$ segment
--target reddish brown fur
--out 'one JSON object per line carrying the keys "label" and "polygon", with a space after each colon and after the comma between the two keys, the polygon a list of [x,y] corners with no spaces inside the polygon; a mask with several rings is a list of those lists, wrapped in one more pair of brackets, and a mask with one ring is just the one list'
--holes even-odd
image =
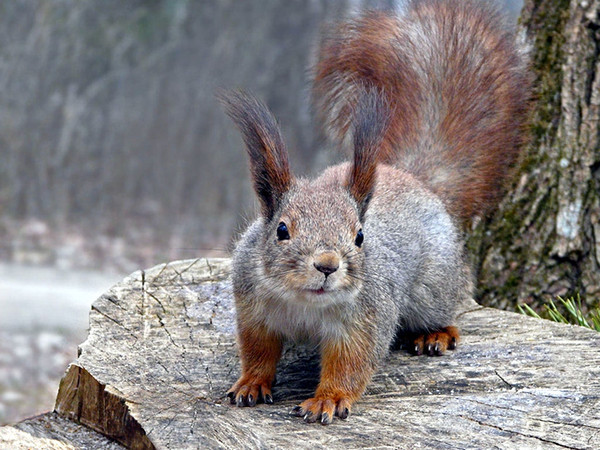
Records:
{"label": "reddish brown fur", "polygon": [[352,404],[362,395],[374,371],[374,366],[372,362],[373,342],[368,333],[369,328],[374,324],[363,324],[349,331],[349,335],[344,341],[327,342],[322,345],[321,352],[321,368],[320,382],[313,398],[308,399],[300,404],[295,411],[297,415],[307,416],[307,421],[313,422],[319,419],[325,423],[330,423],[335,415],[345,419],[350,412]]}
{"label": "reddish brown fur", "polygon": [[[524,68],[525,60],[516,47],[514,36],[503,24],[502,17],[483,2],[474,3],[468,0],[424,0],[411,2],[406,17],[401,18],[382,12],[370,13],[355,21],[341,26],[323,42],[315,76],[315,98],[327,124],[342,141],[349,128],[347,118],[355,100],[348,92],[349,86],[373,86],[384,92],[391,105],[393,113],[378,160],[399,166],[413,174],[433,190],[445,203],[452,214],[463,221],[482,215],[496,205],[503,192],[503,187],[518,159],[529,107],[530,76]],[[410,29],[417,22],[421,31],[430,37],[428,43],[412,42]],[[441,116],[428,117],[427,102],[435,102]],[[427,59],[419,54],[424,44],[429,45],[434,58]]]}
{"label": "reddish brown fur", "polygon": [[[395,18],[379,13],[372,12],[357,21],[343,24],[323,40],[316,68],[314,90],[314,97],[325,122],[336,131],[341,141],[349,129],[353,106],[358,99],[359,92],[343,93],[340,78],[350,77],[354,83],[366,86],[381,87],[392,104],[395,113],[392,117],[379,154],[382,161],[393,159],[394,149],[389,144],[394,141],[403,146],[407,145],[415,139],[418,129],[419,80],[411,67],[405,61],[398,59],[389,60],[389,55],[394,53],[390,37],[396,33],[397,25]],[[342,107],[333,120],[327,118],[328,109],[337,101],[342,101]]]}
{"label": "reddish brown fur", "polygon": [[[238,321],[238,334],[242,371],[242,375],[231,388],[228,393],[232,401],[238,403],[247,400],[249,404],[255,402],[262,397],[271,396],[271,387],[275,376],[276,366],[280,358],[282,349],[282,339],[263,326],[254,326]],[[252,395],[252,401],[247,397]]]}

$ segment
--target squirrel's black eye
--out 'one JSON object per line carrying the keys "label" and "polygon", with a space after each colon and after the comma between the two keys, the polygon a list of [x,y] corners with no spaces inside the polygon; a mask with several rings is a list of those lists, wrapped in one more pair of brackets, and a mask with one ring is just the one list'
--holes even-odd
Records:
{"label": "squirrel's black eye", "polygon": [[280,222],[277,228],[277,236],[279,240],[285,240],[290,239],[290,237],[288,229],[285,223],[284,222]]}
{"label": "squirrel's black eye", "polygon": [[364,238],[364,236],[361,228],[357,233],[355,240],[355,245],[360,248],[363,242]]}

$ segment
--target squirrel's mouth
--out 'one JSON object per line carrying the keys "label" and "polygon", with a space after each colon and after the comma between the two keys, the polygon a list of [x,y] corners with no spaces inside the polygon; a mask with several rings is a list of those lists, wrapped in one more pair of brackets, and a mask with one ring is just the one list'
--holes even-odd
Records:
{"label": "squirrel's mouth", "polygon": [[305,290],[313,294],[320,295],[325,293],[326,292],[324,288],[322,286],[321,288],[315,289],[307,289]]}

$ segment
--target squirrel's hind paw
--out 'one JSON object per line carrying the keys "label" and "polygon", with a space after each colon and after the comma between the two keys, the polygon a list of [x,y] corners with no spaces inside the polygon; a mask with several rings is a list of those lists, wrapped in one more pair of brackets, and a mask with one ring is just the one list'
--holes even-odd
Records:
{"label": "squirrel's hind paw", "polygon": [[431,356],[440,356],[447,350],[454,350],[456,347],[460,336],[458,328],[453,326],[449,326],[432,333],[419,335],[412,341],[412,346],[408,349],[415,355],[420,355],[425,354]]}

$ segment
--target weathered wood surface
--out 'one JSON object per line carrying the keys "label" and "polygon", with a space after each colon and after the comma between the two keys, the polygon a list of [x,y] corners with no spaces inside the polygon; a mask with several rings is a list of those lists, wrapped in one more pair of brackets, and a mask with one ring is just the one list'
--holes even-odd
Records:
{"label": "weathered wood surface", "polygon": [[289,448],[293,447],[330,448],[414,448],[418,446],[442,448],[600,448],[600,334],[577,327],[562,325],[473,305],[458,318],[464,337],[457,350],[442,357],[413,357],[402,351],[392,352],[347,421],[337,420],[328,427],[304,422],[288,414],[291,408],[314,391],[318,377],[318,362],[311,349],[291,347],[285,350],[274,391],[275,405],[259,405],[254,408],[236,408],[223,395],[240,373],[234,336],[234,310],[229,276],[229,261],[200,259],[170,263],[134,273],[101,297],[92,306],[89,337],[80,347],[80,356],[70,367],[61,384],[55,410],[133,448]]}
{"label": "weathered wood surface", "polygon": [[119,450],[125,447],[109,439],[94,431],[58,415],[52,412],[25,420],[15,425],[0,427],[0,449],[21,450],[39,449],[48,450],[67,450],[82,449],[105,450]]}

